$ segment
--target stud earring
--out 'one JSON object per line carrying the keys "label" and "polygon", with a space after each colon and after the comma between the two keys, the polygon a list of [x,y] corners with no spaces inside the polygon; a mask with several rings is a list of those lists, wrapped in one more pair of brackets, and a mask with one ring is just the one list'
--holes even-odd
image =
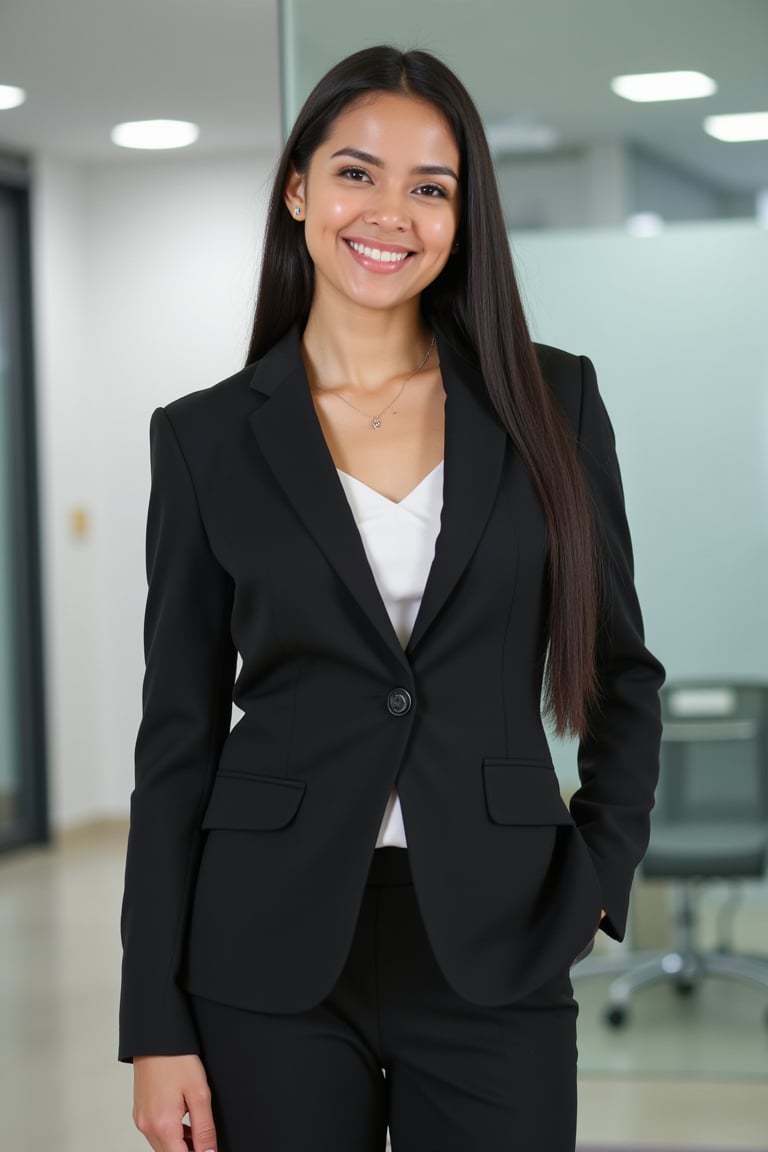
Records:
{"label": "stud earring", "polygon": [[301,207],[296,207],[294,211],[295,216],[300,216],[302,211]]}

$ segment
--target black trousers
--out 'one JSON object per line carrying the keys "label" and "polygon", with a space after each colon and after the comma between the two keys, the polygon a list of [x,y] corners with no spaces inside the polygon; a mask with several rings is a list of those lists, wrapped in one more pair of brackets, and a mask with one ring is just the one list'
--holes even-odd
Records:
{"label": "black trousers", "polygon": [[519,1003],[492,1008],[475,1006],[457,995],[442,976],[428,942],[410,878],[407,849],[376,849],[350,954],[336,986],[321,1004],[297,1015],[248,1012],[195,997],[191,998],[212,1094],[220,1152],[383,1152],[388,1126],[393,1152],[574,1152],[576,1116],[576,1007],[568,972]]}

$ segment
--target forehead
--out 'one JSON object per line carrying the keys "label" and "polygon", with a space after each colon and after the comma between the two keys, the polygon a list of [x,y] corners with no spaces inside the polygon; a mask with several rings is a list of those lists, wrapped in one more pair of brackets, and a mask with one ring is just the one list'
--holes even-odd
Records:
{"label": "forehead", "polygon": [[366,96],[347,106],[334,120],[322,149],[332,152],[340,146],[349,145],[375,152],[376,146],[381,149],[390,148],[393,160],[407,153],[428,151],[445,160],[451,159],[454,164],[458,163],[459,151],[453,132],[444,114],[434,105],[425,99],[402,93],[385,93],[377,92]]}

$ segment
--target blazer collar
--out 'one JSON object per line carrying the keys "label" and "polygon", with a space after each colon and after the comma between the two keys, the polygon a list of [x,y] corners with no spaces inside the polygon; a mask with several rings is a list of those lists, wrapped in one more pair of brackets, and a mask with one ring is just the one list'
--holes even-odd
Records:
{"label": "blazer collar", "polygon": [[270,398],[248,417],[259,448],[275,477],[306,528],[386,644],[401,660],[408,659],[433,623],[470,560],[485,527],[500,483],[507,433],[490,405],[481,375],[476,367],[462,357],[439,331],[435,334],[446,396],[443,506],[435,553],[415,623],[405,651],[401,647],[370,568],[356,524],[314,408],[300,349],[300,329],[297,323],[256,364],[250,387]]}

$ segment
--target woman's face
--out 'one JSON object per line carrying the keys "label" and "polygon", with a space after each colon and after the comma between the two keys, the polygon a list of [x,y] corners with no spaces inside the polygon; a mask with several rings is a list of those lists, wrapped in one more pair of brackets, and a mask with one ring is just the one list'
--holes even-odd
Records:
{"label": "woman's face", "polygon": [[459,149],[443,114],[427,101],[402,94],[379,93],[349,107],[338,116],[326,140],[313,155],[305,176],[294,172],[286,189],[286,202],[299,227],[304,227],[307,246],[315,267],[315,302],[320,294],[374,309],[392,309],[414,299],[437,277],[451,256],[459,221]]}

